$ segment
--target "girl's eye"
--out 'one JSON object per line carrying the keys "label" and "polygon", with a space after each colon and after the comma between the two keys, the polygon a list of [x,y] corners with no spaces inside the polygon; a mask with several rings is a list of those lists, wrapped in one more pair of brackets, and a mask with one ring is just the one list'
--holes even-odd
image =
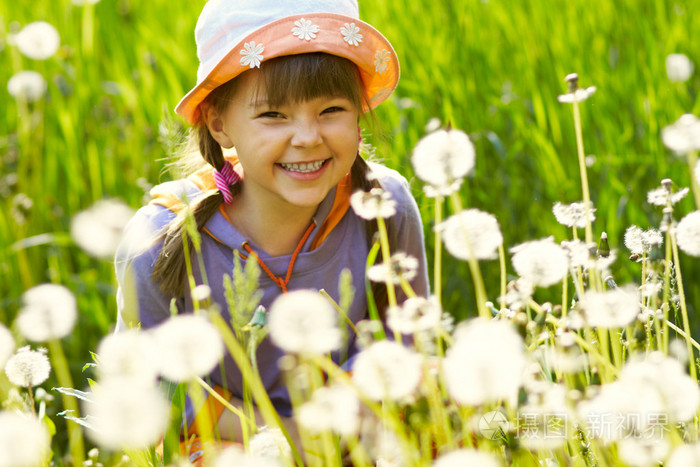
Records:
{"label": "girl's eye", "polygon": [[284,115],[279,112],[275,111],[268,111],[262,113],[258,115],[258,118],[282,118],[283,116]]}
{"label": "girl's eye", "polygon": [[343,107],[337,106],[333,106],[324,110],[322,113],[328,113],[341,112],[345,110]]}

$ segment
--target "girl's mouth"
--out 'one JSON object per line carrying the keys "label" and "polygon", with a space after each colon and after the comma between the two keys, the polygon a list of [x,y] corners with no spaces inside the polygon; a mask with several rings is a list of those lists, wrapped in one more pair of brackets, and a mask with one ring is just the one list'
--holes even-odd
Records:
{"label": "girl's mouth", "polygon": [[302,163],[278,163],[284,169],[291,172],[304,173],[311,173],[316,171],[320,169],[329,159],[324,160],[320,160],[312,162]]}

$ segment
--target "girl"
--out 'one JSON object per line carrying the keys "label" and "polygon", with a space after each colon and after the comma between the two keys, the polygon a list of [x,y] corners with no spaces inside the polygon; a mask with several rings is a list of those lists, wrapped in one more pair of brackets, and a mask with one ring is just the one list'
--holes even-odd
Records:
{"label": "girl", "polygon": [[[377,231],[376,222],[363,220],[350,207],[350,194],[381,186],[397,202],[397,212],[389,224],[392,251],[403,251],[418,259],[418,273],[411,284],[417,295],[428,295],[428,286],[421,218],[405,179],[395,171],[367,162],[360,155],[359,119],[387,98],[398,83],[399,70],[397,58],[389,42],[374,28],[359,20],[356,0],[311,0],[296,2],[273,0],[213,0],[205,5],[195,31],[199,63],[196,85],[180,102],[175,110],[196,128],[191,134],[199,150],[195,156],[207,164],[188,178],[159,185],[152,191],[153,201],[138,212],[128,227],[127,238],[144,229],[159,239],[145,250],[125,240],[117,255],[116,264],[119,283],[119,328],[138,324],[148,329],[169,318],[172,298],[180,312],[192,312],[193,306],[186,273],[186,251],[182,242],[183,225],[181,213],[184,199],[193,207],[197,227],[201,233],[201,261],[191,260],[196,281],[207,276],[213,302],[219,305],[226,320],[231,318],[224,296],[223,275],[232,273],[235,255],[242,260],[256,260],[264,271],[260,276],[261,304],[267,308],[279,295],[295,289],[324,289],[338,301],[338,279],[343,268],[351,270],[356,294],[347,316],[354,322],[367,318],[367,299],[364,285],[367,256]],[[292,416],[289,398],[277,362],[283,352],[266,339],[259,345],[257,360],[262,379],[277,410],[285,417]],[[227,390],[223,393],[237,404],[243,391],[241,376],[231,358],[225,358],[223,369],[213,371],[209,380]],[[381,311],[387,306],[385,285],[374,284],[374,296]],[[355,341],[352,337],[341,355],[355,354]],[[220,423],[222,437],[236,437],[222,428],[230,423]],[[138,310],[137,316],[129,316],[129,310]],[[224,157],[224,149],[236,154]]]}

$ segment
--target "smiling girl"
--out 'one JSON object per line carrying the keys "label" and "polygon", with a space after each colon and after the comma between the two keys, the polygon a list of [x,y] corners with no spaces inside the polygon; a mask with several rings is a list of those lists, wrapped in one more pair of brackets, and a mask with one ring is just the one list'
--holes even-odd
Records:
{"label": "smiling girl", "polygon": [[[207,278],[212,298],[227,321],[232,318],[225,299],[223,276],[232,274],[235,256],[244,261],[257,261],[263,270],[258,285],[262,293],[261,304],[268,308],[278,296],[297,289],[325,290],[338,302],[338,281],[343,269],[351,272],[356,293],[347,315],[355,323],[368,317],[365,272],[368,253],[377,232],[377,223],[360,218],[349,206],[352,192],[383,188],[396,203],[396,213],[388,224],[392,252],[402,251],[418,260],[418,272],[410,284],[418,295],[427,296],[428,288],[421,217],[404,178],[394,170],[364,160],[360,152],[360,119],[389,96],[397,84],[399,73],[397,57],[389,42],[371,26],[359,20],[356,0],[309,0],[301,2],[211,0],[203,9],[195,33],[200,63],[197,84],[178,104],[176,111],[195,127],[191,134],[199,149],[194,156],[206,164],[186,179],[163,183],[152,190],[153,202],[139,210],[129,226],[126,239],[136,230],[145,230],[158,239],[147,248],[124,241],[116,260],[119,285],[119,328],[130,326],[154,327],[169,318],[173,299],[179,313],[193,312],[193,304],[185,259],[194,254],[191,243],[183,248],[183,199],[192,207],[201,238],[201,260],[190,261],[197,284]],[[284,353],[267,339],[258,347],[257,358],[262,380],[276,409],[285,417],[292,417],[291,403],[277,362]],[[237,404],[244,389],[241,374],[229,356],[208,378]],[[381,313],[387,305],[385,284],[374,283],[373,294]],[[356,354],[355,336],[350,337],[345,348],[333,356]],[[222,437],[237,436],[222,429]],[[139,313],[129,315],[133,306]]]}

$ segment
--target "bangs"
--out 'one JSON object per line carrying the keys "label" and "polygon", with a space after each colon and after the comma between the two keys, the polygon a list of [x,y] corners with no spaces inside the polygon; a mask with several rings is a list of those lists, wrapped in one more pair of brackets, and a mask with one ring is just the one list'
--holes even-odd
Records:
{"label": "bangs", "polygon": [[349,99],[360,111],[367,102],[362,81],[358,69],[355,64],[344,58],[324,53],[307,53],[280,57],[264,62],[260,69],[262,76],[261,85],[256,94],[265,94],[265,100],[273,107],[290,102],[301,102],[320,97],[343,97]]}

